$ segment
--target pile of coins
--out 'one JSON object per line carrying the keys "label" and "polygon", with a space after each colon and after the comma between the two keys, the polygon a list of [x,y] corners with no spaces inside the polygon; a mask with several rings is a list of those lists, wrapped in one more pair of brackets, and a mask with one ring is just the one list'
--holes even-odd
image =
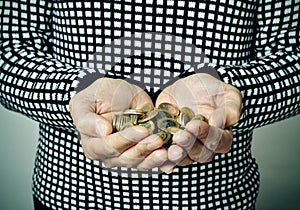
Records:
{"label": "pile of coins", "polygon": [[195,115],[195,114],[189,107],[184,107],[180,109],[168,103],[162,103],[157,108],[153,108],[151,104],[147,104],[140,109],[130,109],[126,110],[121,114],[115,114],[113,118],[113,128],[115,132],[121,131],[129,127],[137,125],[143,126],[149,129],[151,133],[159,135],[163,139],[165,147],[169,147],[173,142],[172,139],[173,133],[171,127],[175,127],[177,128],[184,129],[185,125],[190,121],[194,119],[199,120],[206,120],[205,117],[200,114]]}

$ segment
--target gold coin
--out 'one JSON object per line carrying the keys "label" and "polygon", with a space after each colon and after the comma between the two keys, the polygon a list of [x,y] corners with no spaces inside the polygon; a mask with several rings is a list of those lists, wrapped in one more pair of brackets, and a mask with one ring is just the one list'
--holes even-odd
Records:
{"label": "gold coin", "polygon": [[120,131],[123,126],[129,122],[130,122],[130,117],[128,116],[123,115],[119,115],[118,120],[116,124],[116,130],[119,131]]}
{"label": "gold coin", "polygon": [[115,114],[113,117],[112,125],[114,130],[116,130],[116,124],[118,120],[118,116],[120,115]]}
{"label": "gold coin", "polygon": [[142,115],[145,113],[140,109],[128,109],[124,111],[123,114],[126,115],[132,115],[130,114],[137,115]]}
{"label": "gold coin", "polygon": [[120,129],[120,131],[121,131],[127,128],[134,126],[133,123],[129,122],[128,122],[123,125],[122,126]]}
{"label": "gold coin", "polygon": [[173,143],[174,143],[172,137],[173,139],[173,135],[169,134],[171,133],[166,133],[166,138],[163,140],[164,142],[163,146],[166,148],[170,147]]}
{"label": "gold coin", "polygon": [[143,123],[148,121],[154,118],[155,118],[158,113],[158,111],[159,110],[155,109],[149,112],[145,115],[141,117],[142,118],[138,120],[138,123]]}
{"label": "gold coin", "polygon": [[135,115],[131,114],[130,117],[130,121],[133,125],[137,125],[138,121],[139,115],[133,114]]}
{"label": "gold coin", "polygon": [[171,134],[172,135],[174,135],[177,131],[182,130],[182,129],[175,127],[168,127],[167,130],[167,132]]}
{"label": "gold coin", "polygon": [[200,114],[198,114],[194,116],[193,120],[207,121],[205,117],[202,115]]}
{"label": "gold coin", "polygon": [[165,140],[167,137],[167,133],[163,131],[161,131],[157,133],[155,134],[159,136],[163,139],[161,140]]}
{"label": "gold coin", "polygon": [[194,118],[195,114],[194,113],[191,109],[187,107],[184,107],[180,109],[180,114],[178,116],[177,120],[179,124],[183,127],[190,121]]}
{"label": "gold coin", "polygon": [[172,115],[176,117],[177,116],[178,116],[180,112],[179,108],[174,105],[173,105],[169,103],[162,103],[157,107],[160,109],[165,110],[172,114]]}

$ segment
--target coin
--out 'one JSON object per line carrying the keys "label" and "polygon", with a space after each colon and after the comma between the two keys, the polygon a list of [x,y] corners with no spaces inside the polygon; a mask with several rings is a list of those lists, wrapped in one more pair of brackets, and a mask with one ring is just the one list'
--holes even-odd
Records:
{"label": "coin", "polygon": [[182,129],[175,127],[168,127],[167,130],[167,132],[171,134],[172,135],[174,135],[177,131],[182,130]]}
{"label": "coin", "polygon": [[152,105],[153,104],[147,103],[140,109],[145,113],[147,113],[153,110],[154,109]]}
{"label": "coin", "polygon": [[167,137],[167,133],[163,131],[159,131],[159,132],[155,134],[159,136],[163,139],[161,140],[165,140]]}
{"label": "coin", "polygon": [[137,125],[138,124],[138,120],[139,116],[138,118],[139,115],[133,114],[135,115],[131,114],[130,117],[130,121],[133,125]]}
{"label": "coin", "polygon": [[173,139],[173,135],[169,134],[171,133],[166,132],[166,136],[164,140],[163,139],[164,143],[163,146],[166,148],[170,147],[173,143],[174,143],[172,137]]}
{"label": "coin", "polygon": [[132,115],[130,114],[137,115],[143,115],[144,114],[143,110],[139,109],[128,109],[124,111],[123,114],[126,115]]}
{"label": "coin", "polygon": [[160,109],[168,111],[170,113],[175,117],[177,117],[178,116],[180,112],[179,108],[169,103],[162,103],[157,107]]}
{"label": "coin", "polygon": [[141,124],[139,124],[139,125],[143,126],[147,128],[152,132],[150,133],[153,133],[156,127],[153,121],[149,121],[145,122]]}
{"label": "coin", "polygon": [[166,110],[157,109],[157,115],[155,117],[156,121],[157,120],[165,118],[173,118],[172,114]]}
{"label": "coin", "polygon": [[188,122],[193,119],[197,120],[201,120],[208,121],[203,115],[199,114],[195,115],[193,111],[189,107],[184,107],[179,110],[176,106],[168,103],[164,103],[160,104],[158,108],[153,108],[151,103],[145,105],[140,109],[128,109],[123,112],[123,114],[114,114],[113,119],[112,125],[115,132],[137,125],[143,126],[149,129],[151,133],[155,133],[161,137],[164,142],[163,146],[167,148],[174,144],[173,140],[173,136],[178,130],[183,129]]}
{"label": "coin", "polygon": [[180,126],[176,120],[172,118],[161,118],[163,119],[159,119],[157,122],[157,127],[162,130],[165,131],[167,131],[167,128],[170,127],[178,127]]}
{"label": "coin", "polygon": [[152,110],[149,112],[144,116],[140,119],[139,118],[138,123],[143,123],[148,121],[154,118],[158,114],[158,110],[157,109],[153,109],[155,110]]}
{"label": "coin", "polygon": [[180,127],[184,127],[187,123],[193,119],[195,115],[193,111],[189,108],[188,107],[184,107],[180,109],[180,114],[179,114],[177,119],[178,123],[182,126]]}
{"label": "coin", "polygon": [[127,128],[134,126],[132,122],[128,122],[123,125],[122,126],[120,129],[120,131],[121,131]]}
{"label": "coin", "polygon": [[112,126],[113,126],[113,130],[116,130],[116,124],[118,116],[116,113],[113,117]]}
{"label": "coin", "polygon": [[118,114],[114,115],[113,120],[113,126],[114,130],[119,131],[120,131],[123,126],[127,123],[130,122],[130,118],[129,116],[121,115],[116,115]]}
{"label": "coin", "polygon": [[193,120],[198,120],[207,122],[207,120],[204,116],[200,114],[196,114],[193,118]]}

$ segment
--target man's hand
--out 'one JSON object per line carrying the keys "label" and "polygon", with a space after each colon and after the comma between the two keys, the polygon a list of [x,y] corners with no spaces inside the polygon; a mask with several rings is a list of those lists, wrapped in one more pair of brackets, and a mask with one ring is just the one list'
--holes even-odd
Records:
{"label": "man's hand", "polygon": [[168,160],[160,169],[168,173],[171,173],[175,165],[184,166],[196,162],[207,162],[212,160],[214,153],[225,153],[229,151],[231,147],[233,137],[231,128],[239,119],[241,111],[241,102],[242,104],[241,93],[236,88],[217,79],[207,74],[198,73],[179,80],[162,91],[158,97],[156,103],[157,106],[162,103],[170,103],[180,108],[185,107],[191,108],[195,113],[204,115],[208,120],[208,122],[193,120],[186,125],[184,130],[176,129],[173,130],[175,133],[173,137],[175,144],[168,149]]}
{"label": "man's hand", "polygon": [[161,165],[167,160],[167,151],[162,148],[163,142],[161,138],[156,135],[150,135],[149,131],[145,127],[139,126],[135,126],[113,134],[112,119],[114,114],[121,112],[127,109],[136,109],[140,108],[147,103],[153,104],[150,98],[142,89],[123,80],[106,78],[100,78],[88,87],[75,95],[70,102],[70,110],[74,123],[80,134],[84,152],[87,158],[95,160],[101,160],[106,166],[110,168],[119,166],[120,167],[136,168],[140,170],[148,170]]}

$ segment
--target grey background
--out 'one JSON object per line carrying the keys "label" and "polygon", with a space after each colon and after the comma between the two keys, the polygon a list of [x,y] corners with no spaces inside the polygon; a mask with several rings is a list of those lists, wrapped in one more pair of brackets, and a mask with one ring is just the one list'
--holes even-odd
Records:
{"label": "grey background", "polygon": [[[258,199],[257,210],[297,210],[300,206],[300,165],[299,161],[300,137],[300,116],[290,118],[290,119],[257,129],[254,134],[253,149],[253,153],[260,165],[261,181],[260,193]],[[1,144],[0,149],[0,210],[18,210],[16,209],[28,210],[33,209],[31,190],[31,179],[36,146],[38,135],[38,127],[37,123],[11,111],[5,110],[0,104],[0,140]]]}

